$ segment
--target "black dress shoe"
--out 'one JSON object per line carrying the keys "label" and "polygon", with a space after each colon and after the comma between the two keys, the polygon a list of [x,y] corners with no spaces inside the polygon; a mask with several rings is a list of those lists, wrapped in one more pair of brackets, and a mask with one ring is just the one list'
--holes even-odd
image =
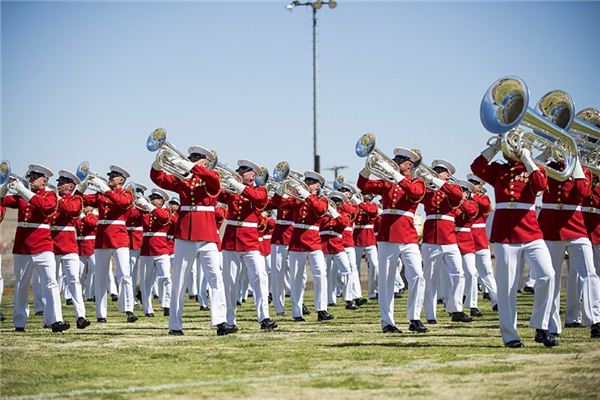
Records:
{"label": "black dress shoe", "polygon": [[15,327],[15,332],[25,332],[25,328],[23,327]]}
{"label": "black dress shoe", "polygon": [[468,316],[463,312],[453,312],[452,315],[452,321],[455,322],[463,322],[467,323],[468,322],[472,322],[473,320],[472,318]]}
{"label": "black dress shoe", "polygon": [[437,324],[437,320],[435,319],[428,319],[427,322],[429,324]]}
{"label": "black dress shoe", "polygon": [[596,323],[591,326],[590,337],[593,338],[600,338],[600,323]]}
{"label": "black dress shoe", "polygon": [[358,305],[355,304],[351,301],[346,301],[346,305],[345,308],[349,310],[355,310],[359,308]]}
{"label": "black dress shoe", "polygon": [[105,318],[97,318],[97,323],[107,323],[107,319]]}
{"label": "black dress shoe", "polygon": [[578,322],[573,322],[571,323],[565,323],[565,328],[577,328],[582,327],[582,324]]}
{"label": "black dress shoe", "polygon": [[118,295],[114,294],[111,294],[111,300],[114,302],[118,301]]}
{"label": "black dress shoe", "polygon": [[303,322],[306,320],[302,317],[295,317],[292,319],[296,322]]}
{"label": "black dress shoe", "polygon": [[242,304],[242,302],[238,301],[236,302],[237,306],[241,306]]}
{"label": "black dress shoe", "polygon": [[318,316],[317,320],[319,321],[323,321],[335,319],[333,318],[335,317],[326,311],[318,311]]}
{"label": "black dress shoe", "polygon": [[272,293],[269,293],[268,298],[268,303],[271,304],[273,300],[273,298]]}
{"label": "black dress shoe", "polygon": [[285,312],[279,312],[275,314],[278,316],[284,316],[285,314]]}
{"label": "black dress shoe", "polygon": [[177,336],[183,336],[184,334],[182,330],[169,330],[168,334],[170,335]]}
{"label": "black dress shoe", "polygon": [[537,329],[536,330],[535,336],[534,338],[535,342],[542,343],[543,343],[545,347],[553,347],[558,345],[559,343],[556,337],[552,336],[547,330]]}
{"label": "black dress shoe", "polygon": [[208,311],[209,309],[209,307],[205,306],[200,306],[200,310],[203,311]]}
{"label": "black dress shoe", "polygon": [[234,325],[230,325],[224,322],[225,323],[218,324],[217,327],[217,334],[218,336],[222,336],[234,333],[236,333],[238,330],[237,326]]}
{"label": "black dress shoe", "polygon": [[493,311],[497,312],[498,310],[498,306],[496,303],[492,308]]}
{"label": "black dress shoe", "polygon": [[534,287],[529,286],[526,286],[523,288],[523,292],[529,293],[531,294],[535,294],[535,290]]}
{"label": "black dress shoe", "polygon": [[440,305],[444,304],[443,299],[437,299],[437,304]]}
{"label": "black dress shoe", "polygon": [[310,315],[311,313],[310,309],[303,304],[302,305],[302,314],[303,316]]}
{"label": "black dress shoe", "polygon": [[153,313],[145,313],[144,316],[147,317],[153,317],[156,315]]}
{"label": "black dress shoe", "polygon": [[191,300],[195,300],[195,295],[190,295],[187,297]]}
{"label": "black dress shoe", "polygon": [[90,326],[91,322],[87,319],[83,317],[79,317],[76,321],[76,327],[79,329],[84,329],[88,326]]}
{"label": "black dress shoe", "polygon": [[5,321],[5,319],[6,319],[4,314],[2,313],[0,313],[0,322]]}
{"label": "black dress shoe", "polygon": [[490,300],[490,296],[489,293],[483,293],[483,299],[488,300]]}
{"label": "black dress shoe", "polygon": [[138,290],[136,293],[135,299],[136,299],[141,302],[142,300],[142,294],[141,290]]}
{"label": "black dress shoe", "polygon": [[163,316],[170,316],[170,308],[164,308],[163,311]]}
{"label": "black dress shoe", "polygon": [[523,348],[525,347],[523,343],[519,340],[515,340],[505,343],[505,347],[512,348]]}
{"label": "black dress shoe", "polygon": [[85,300],[87,301],[85,302],[95,302],[95,299],[91,298],[89,298]]}
{"label": "black dress shoe", "polygon": [[269,318],[264,318],[260,323],[260,329],[262,330],[266,330],[270,331],[276,329],[278,325],[277,324],[277,323]]}
{"label": "black dress shoe", "polygon": [[397,299],[402,298],[402,293],[400,292],[395,292],[394,294],[394,298]]}
{"label": "black dress shoe", "polygon": [[72,299],[67,299],[66,301],[66,305],[73,305],[73,303]]}
{"label": "black dress shoe", "polygon": [[38,311],[33,315],[38,316],[43,316],[44,314],[44,312],[42,311]]}
{"label": "black dress shoe", "polygon": [[429,329],[423,325],[421,321],[419,320],[411,320],[409,326],[409,331],[411,331],[419,333],[425,333],[429,331]]}
{"label": "black dress shoe", "polygon": [[334,307],[338,304],[335,303],[328,303],[328,307]]}
{"label": "black dress shoe", "polygon": [[395,333],[399,334],[403,332],[400,329],[393,325],[387,325],[382,328],[382,332],[385,333]]}
{"label": "black dress shoe", "polygon": [[138,317],[132,312],[128,311],[127,313],[126,311],[127,317],[127,322],[132,323],[138,320]]}
{"label": "black dress shoe", "polygon": [[57,332],[62,332],[67,330],[70,328],[70,324],[68,322],[58,321],[51,325],[52,332],[59,333]]}
{"label": "black dress shoe", "polygon": [[470,316],[473,317],[482,317],[483,315],[483,313],[477,308],[470,308]]}
{"label": "black dress shoe", "polygon": [[359,298],[354,300],[354,301],[357,306],[361,306],[367,303],[369,301],[366,299],[361,297]]}

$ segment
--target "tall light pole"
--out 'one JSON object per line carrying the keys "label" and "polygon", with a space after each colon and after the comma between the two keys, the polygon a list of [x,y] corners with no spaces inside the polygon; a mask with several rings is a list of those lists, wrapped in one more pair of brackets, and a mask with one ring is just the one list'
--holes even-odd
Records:
{"label": "tall light pole", "polygon": [[320,156],[318,155],[317,138],[317,130],[318,126],[317,117],[318,86],[317,83],[317,47],[316,36],[317,20],[316,15],[318,10],[322,8],[323,5],[328,5],[330,9],[334,9],[337,5],[336,0],[323,1],[319,0],[313,1],[301,2],[294,0],[286,7],[290,12],[297,6],[310,6],[312,9],[312,27],[313,49],[313,147],[314,167],[314,171],[320,172]]}

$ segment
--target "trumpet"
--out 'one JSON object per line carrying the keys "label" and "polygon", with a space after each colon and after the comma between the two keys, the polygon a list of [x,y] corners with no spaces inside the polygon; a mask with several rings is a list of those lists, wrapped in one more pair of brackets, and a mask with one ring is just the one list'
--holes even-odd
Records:
{"label": "trumpet", "polygon": [[187,160],[187,157],[179,151],[171,144],[166,140],[167,134],[165,130],[161,128],[158,128],[149,135],[146,141],[146,146],[149,151],[154,152],[158,152],[156,156],[156,162],[160,165],[163,170],[183,180],[189,180],[192,176],[189,172],[171,163],[169,159],[171,157],[178,157]]}
{"label": "trumpet", "polygon": [[29,188],[29,184],[28,180],[11,172],[11,163],[7,160],[2,160],[0,163],[0,186],[8,185],[11,182],[17,180],[21,181],[26,188]]}
{"label": "trumpet", "polygon": [[[522,149],[527,148],[532,152],[532,158],[540,164],[545,164],[548,175],[554,179],[563,181],[569,178],[574,169],[577,155],[575,141],[566,133],[573,119],[573,104],[569,95],[561,91],[548,92],[538,103],[535,111],[528,107],[529,101],[529,90],[524,81],[514,76],[508,76],[498,80],[491,85],[483,97],[480,108],[480,116],[482,123],[487,130],[500,136],[496,140],[500,140],[502,150],[505,155],[511,158],[519,158]],[[549,155],[563,164],[559,167],[549,166],[546,162]]]}
{"label": "trumpet", "polygon": [[577,145],[577,151],[581,164],[589,169],[596,175],[600,175],[600,111],[593,108],[588,108],[579,112],[574,119],[569,132]]}
{"label": "trumpet", "polygon": [[366,157],[365,164],[365,168],[372,174],[383,180],[393,183],[395,183],[392,173],[394,171],[399,171],[397,164],[376,147],[376,137],[368,132],[360,137],[355,146],[355,151],[358,156],[362,158]]}
{"label": "trumpet", "polygon": [[295,171],[291,170],[287,161],[281,161],[274,167],[273,176],[274,181],[278,183],[281,191],[286,194],[296,199],[303,200],[301,193],[303,191],[310,193],[310,189],[302,179],[303,175]]}

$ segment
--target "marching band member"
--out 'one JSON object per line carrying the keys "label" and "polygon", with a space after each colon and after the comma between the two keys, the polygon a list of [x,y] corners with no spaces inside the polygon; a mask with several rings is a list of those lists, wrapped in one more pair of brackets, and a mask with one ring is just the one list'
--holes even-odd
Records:
{"label": "marching band member", "polygon": [[[552,310],[548,329],[551,334],[560,334],[562,330],[560,315],[560,300],[561,272],[566,250],[569,256],[569,269],[575,269],[582,280],[583,308],[585,319],[592,326],[591,331],[592,337],[600,337],[600,279],[596,273],[594,266],[592,245],[586,229],[581,208],[584,198],[589,196],[591,191],[591,173],[588,169],[584,170],[577,158],[572,177],[562,182],[548,177],[548,185],[542,196],[542,209],[538,217],[539,224],[551,257],[554,274],[554,286]],[[558,166],[554,161],[551,165]]]}
{"label": "marching band member", "polygon": [[410,293],[407,305],[407,317],[410,322],[408,330],[420,333],[429,331],[422,323],[420,319],[424,296],[425,282],[423,274],[421,254],[419,250],[417,232],[414,226],[414,216],[420,201],[425,193],[425,185],[422,179],[410,177],[415,162],[420,159],[419,154],[404,148],[394,148],[394,161],[398,166],[398,171],[394,171],[394,183],[381,180],[369,180],[370,171],[364,167],[361,171],[357,183],[358,188],[364,193],[371,193],[375,195],[381,195],[383,209],[378,229],[377,241],[378,245],[378,286],[379,292],[378,299],[381,316],[381,326],[384,333],[402,333],[396,326],[394,316],[394,285],[399,257],[406,268],[406,274]]}
{"label": "marching band member", "polygon": [[220,190],[220,180],[218,174],[208,168],[209,160],[214,160],[215,156],[210,150],[197,146],[188,148],[189,156],[188,160],[181,158],[176,154],[169,154],[168,161],[190,174],[190,179],[184,179],[165,173],[157,160],[153,163],[150,174],[152,181],[160,187],[178,193],[181,203],[175,231],[175,260],[172,273],[172,293],[169,326],[169,335],[183,335],[182,320],[186,279],[189,269],[194,262],[198,263],[206,275],[210,288],[211,310],[211,325],[217,326],[217,335],[225,335],[236,332],[237,328],[226,323],[226,306],[223,279],[220,269],[220,260],[217,244],[219,240],[215,221],[214,210]]}
{"label": "marching band member", "polygon": [[54,244],[54,253],[57,266],[62,264],[66,287],[68,293],[75,310],[76,325],[78,329],[83,329],[91,324],[87,318],[80,279],[81,273],[81,267],[79,259],[76,228],[76,222],[83,208],[83,200],[80,194],[74,193],[75,187],[82,182],[77,176],[66,170],[59,170],[57,189],[59,197],[57,211],[51,217],[51,234]]}
{"label": "marching band member", "polygon": [[[198,297],[198,301],[200,305],[200,311],[208,311],[209,309],[208,286],[208,282],[206,276],[201,268],[198,271],[198,281],[199,279],[198,288],[199,293]],[[227,207],[219,203],[215,208],[215,217],[217,229],[217,232],[220,236],[220,231],[224,221],[226,221],[227,215]],[[219,270],[222,271],[222,242],[219,235],[217,244],[219,255]]]}
{"label": "marching band member", "polygon": [[77,227],[77,237],[79,257],[81,268],[85,269],[85,293],[88,301],[92,301],[95,296],[94,290],[95,280],[95,262],[94,249],[98,219],[97,213],[93,207],[87,206],[83,208],[83,215],[79,220]]}
{"label": "marching band member", "polygon": [[[140,264],[139,260],[143,237],[143,214],[137,207],[131,207],[127,216],[126,227],[129,238],[129,251],[131,276],[134,294],[137,294],[142,285],[137,283],[143,281],[143,272],[141,270],[138,278],[138,268]],[[136,194],[143,196],[147,188],[146,186],[132,181],[128,186],[133,193],[135,198]]]}
{"label": "marching band member", "polygon": [[222,191],[218,199],[227,205],[228,211],[225,232],[223,238],[223,276],[225,288],[227,309],[227,323],[236,327],[236,311],[241,278],[240,274],[243,262],[247,269],[248,279],[252,290],[260,328],[264,330],[273,330],[278,326],[269,316],[268,298],[269,288],[264,259],[260,254],[258,224],[262,211],[266,206],[268,201],[267,190],[263,187],[254,185],[255,176],[261,171],[259,166],[248,160],[238,160],[238,167],[236,171],[241,178],[241,182],[230,176],[223,179],[223,185],[232,191]]}
{"label": "marching band member", "polygon": [[356,265],[360,267],[362,256],[364,253],[368,266],[368,299],[377,299],[377,284],[378,256],[374,229],[374,225],[379,213],[379,209],[377,205],[371,202],[373,199],[373,194],[363,194],[363,200],[358,206],[358,214],[355,223],[353,235],[354,237],[356,257]]}
{"label": "marching band member", "polygon": [[[313,277],[314,295],[314,304],[317,311],[317,321],[331,320],[335,317],[327,311],[327,280],[325,268],[325,260],[321,245],[319,233],[319,221],[326,213],[328,209],[328,200],[324,197],[319,197],[318,192],[326,180],[321,175],[313,171],[304,171],[304,182],[309,189],[300,188],[298,195],[301,199],[294,199],[293,219],[294,223],[289,245],[290,289],[292,308],[292,316],[295,321],[304,321],[303,314],[303,301],[305,286],[305,264],[308,259]],[[284,193],[278,192],[275,197],[280,197]],[[282,201],[279,198],[276,202]]]}
{"label": "marching band member", "polygon": [[110,165],[108,175],[108,183],[96,176],[89,175],[86,179],[77,186],[77,192],[82,195],[90,184],[98,189],[97,194],[83,195],[84,205],[98,208],[99,216],[95,246],[95,257],[96,261],[95,280],[96,312],[98,322],[102,323],[106,322],[107,312],[107,286],[110,274],[111,256],[114,258],[116,266],[116,277],[118,288],[119,311],[127,314],[127,322],[134,322],[138,319],[133,312],[134,302],[133,285],[130,273],[129,244],[129,237],[126,227],[126,222],[128,213],[133,204],[133,195],[131,191],[123,189],[123,184],[130,175],[125,169],[115,165]]}
{"label": "marching band member", "polygon": [[272,233],[274,229],[275,224],[275,220],[270,216],[270,211],[263,211],[262,214],[265,220],[264,225],[264,229],[262,232],[261,250],[261,254],[265,260],[265,264],[268,277],[269,286],[269,303],[272,299],[272,276],[271,253],[271,247]]}
{"label": "marching band member", "polygon": [[552,293],[554,293],[554,274],[551,258],[535,215],[535,198],[538,193],[545,190],[548,186],[545,170],[533,163],[529,149],[522,149],[518,157],[507,157],[509,163],[491,162],[500,149],[500,141],[498,140],[487,148],[471,164],[472,172],[494,187],[496,204],[490,240],[495,245],[496,267],[496,278],[498,290],[498,306],[501,337],[508,348],[519,348],[524,346],[516,330],[517,322],[516,298],[519,282],[517,271],[520,258],[524,256],[536,280],[533,306],[530,325],[536,329],[535,340],[549,347],[557,345],[558,341],[547,332],[552,306]]}
{"label": "marching band member", "polygon": [[141,284],[142,290],[142,306],[146,317],[154,317],[154,311],[152,305],[152,290],[155,280],[162,286],[160,301],[164,316],[170,316],[171,280],[171,269],[169,253],[170,249],[167,236],[172,220],[172,213],[170,209],[162,207],[170,197],[162,189],[152,189],[148,202],[143,196],[136,197],[135,205],[144,210],[142,214],[143,232],[143,239],[140,259],[143,280]]}
{"label": "marching band member", "polygon": [[[0,189],[1,206],[18,209],[18,220],[13,249],[13,254],[15,277],[13,323],[17,332],[24,332],[29,313],[28,299],[33,270],[35,269],[41,281],[41,292],[44,303],[44,324],[51,327],[53,332],[61,332],[70,328],[70,323],[62,321],[62,312],[56,276],[56,263],[53,252],[53,244],[50,231],[50,225],[51,215],[57,210],[57,196],[52,190],[45,190],[49,177],[53,176],[52,171],[40,164],[29,164],[27,178],[29,182],[29,190],[18,178],[4,185]],[[6,195],[9,190],[14,191],[16,195]]]}
{"label": "marching band member", "polygon": [[[1,258],[2,244],[0,241],[0,305],[1,303],[4,286],[4,281],[2,277],[2,263]],[[5,214],[5,207],[1,206],[0,207],[0,224],[1,224],[4,218]],[[4,314],[0,312],[0,322],[4,321],[5,320],[5,316]]]}
{"label": "marching band member", "polygon": [[489,215],[492,211],[490,197],[483,193],[481,180],[476,176],[472,174],[467,174],[467,181],[474,185],[474,192],[472,198],[478,206],[478,213],[471,226],[471,231],[475,246],[475,261],[480,280],[490,298],[493,310],[497,310],[497,292],[496,281],[493,273],[491,255],[486,229],[486,222]]}

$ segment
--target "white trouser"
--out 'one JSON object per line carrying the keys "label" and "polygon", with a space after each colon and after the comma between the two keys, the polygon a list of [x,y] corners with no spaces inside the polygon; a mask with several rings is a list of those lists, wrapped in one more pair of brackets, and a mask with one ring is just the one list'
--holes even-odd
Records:
{"label": "white trouser", "polygon": [[129,249],[130,257],[130,271],[134,293],[136,292],[138,287],[141,287],[141,280],[138,276],[138,268],[140,264],[139,261],[140,253],[140,249]]}
{"label": "white trouser", "polygon": [[286,278],[286,274],[289,274],[288,253],[288,246],[282,245],[272,244],[271,247],[272,282],[271,286],[274,308],[276,313],[283,313],[285,309],[285,290],[286,286],[285,282]]}
{"label": "white trouser", "polygon": [[31,283],[33,270],[35,269],[40,280],[41,294],[44,301],[44,325],[50,325],[63,319],[58,286],[56,279],[56,266],[54,254],[50,251],[31,255],[13,254],[15,277],[13,322],[15,327],[24,328],[26,324],[29,314],[29,287]]}
{"label": "white trouser", "polygon": [[[527,276],[524,283],[524,286],[531,287],[533,288],[535,285],[535,280],[531,271],[531,267],[527,266],[528,275]],[[524,254],[521,254],[521,256],[519,262],[519,271],[521,271],[520,275],[522,275],[522,272],[525,268],[526,262]]]}
{"label": "white trouser", "polygon": [[594,263],[597,275],[600,275],[600,244],[595,244],[597,245],[593,245],[593,249]]}
{"label": "white trouser", "polygon": [[523,257],[530,269],[532,277],[535,281],[535,291],[530,322],[530,327],[547,330],[552,306],[552,299],[551,295],[554,291],[554,272],[548,248],[543,240],[539,239],[531,242],[518,244],[510,244],[496,243],[494,249],[496,260],[496,279],[498,291],[498,310],[501,336],[505,343],[516,340],[520,340],[517,330],[517,313],[516,300],[519,287],[522,263],[521,258]]}
{"label": "white trouser", "polygon": [[272,282],[272,271],[271,258],[270,253],[269,255],[263,256],[262,256],[264,259],[265,267],[267,274],[268,289],[269,293],[272,293],[272,286],[271,288]]}
{"label": "white trouser", "polygon": [[55,261],[57,266],[61,263],[64,276],[64,282],[70,299],[72,300],[75,311],[75,319],[81,317],[85,318],[86,314],[80,279],[80,271],[81,267],[78,254],[76,252],[64,255],[55,255]]}
{"label": "white trouser", "polygon": [[399,258],[406,269],[405,274],[408,282],[409,296],[407,304],[407,320],[420,320],[424,297],[425,285],[425,281],[423,273],[421,254],[418,245],[412,243],[408,244],[384,242],[378,242],[378,261],[379,269],[378,273],[379,305],[381,316],[381,326],[391,325],[395,327],[394,310],[394,283],[399,264]]}
{"label": "white trouser", "polygon": [[478,271],[480,280],[485,289],[484,292],[489,293],[490,299],[493,306],[497,304],[497,290],[496,281],[494,277],[491,258],[491,253],[489,249],[483,249],[475,252],[475,259],[476,267]]}
{"label": "white trouser", "polygon": [[187,291],[189,296],[194,296],[198,295],[198,270],[197,263],[193,263],[189,270],[188,275],[186,278],[187,280],[187,286],[186,284]]}
{"label": "white trouser", "polygon": [[[437,270],[434,274],[434,279],[437,283],[435,300],[442,299],[445,307],[449,296],[450,290],[450,278],[445,268],[437,268]],[[464,274],[463,279],[464,281]],[[461,260],[462,263],[462,257]]]}
{"label": "white trouser", "polygon": [[92,255],[88,256],[79,256],[81,267],[84,271],[85,283],[81,286],[84,286],[83,291],[85,294],[86,299],[93,299],[95,291],[94,293],[95,277],[94,279],[95,271],[95,257],[93,253]]}
{"label": "white trouser", "polygon": [[179,239],[175,239],[175,257],[172,275],[172,288],[169,327],[170,330],[182,330],[182,318],[184,306],[186,279],[189,275],[189,270],[194,262],[197,262],[199,268],[202,268],[208,282],[210,290],[210,301],[211,325],[215,326],[226,321],[226,304],[222,273],[220,267],[220,257],[216,243],[203,241],[191,241]]}
{"label": "white trouser", "polygon": [[259,322],[269,317],[267,273],[265,267],[264,258],[258,250],[241,252],[229,251],[223,250],[223,278],[225,291],[227,310],[227,323],[231,325],[236,325],[236,312],[238,296],[240,292],[242,261],[246,267],[249,284],[252,288],[254,301],[256,306],[257,316]]}
{"label": "white trouser", "polygon": [[4,285],[4,281],[2,277],[2,260],[1,253],[0,256],[0,305],[1,303],[3,293]]}
{"label": "white trouser", "polygon": [[356,263],[360,273],[361,259],[364,252],[367,263],[368,269],[368,297],[372,299],[374,298],[378,292],[377,285],[378,265],[378,255],[377,246],[373,245],[372,246],[362,247],[355,247],[356,257]]}
{"label": "white trouser", "polygon": [[142,298],[142,305],[145,314],[155,313],[152,306],[152,287],[157,280],[164,289],[161,291],[160,304],[162,308],[170,308],[171,291],[172,287],[170,270],[171,270],[169,255],[165,254],[157,256],[140,256],[140,264],[144,271],[144,279],[141,284]]}
{"label": "white trouser", "polygon": [[107,314],[107,289],[106,285],[109,281],[110,261],[112,255],[115,262],[116,274],[116,283],[118,287],[118,300],[120,312],[133,312],[134,303],[133,288],[130,272],[129,247],[123,247],[114,249],[95,249],[96,267],[96,280],[95,284],[96,302],[96,310],[97,318],[106,318]]}
{"label": "white trouser", "polygon": [[548,330],[552,333],[561,333],[562,327],[560,316],[560,302],[561,272],[564,259],[565,249],[568,253],[569,257],[569,267],[576,269],[577,273],[582,279],[583,312],[586,320],[592,324],[600,322],[600,279],[596,273],[593,262],[593,253],[590,240],[586,237],[563,241],[546,241],[547,246],[552,260],[552,265],[554,269],[554,279],[553,303]]}
{"label": "white trouser", "polygon": [[356,253],[354,247],[346,247],[344,249],[348,257],[349,262],[351,270],[348,279],[348,288],[354,300],[355,299],[362,298],[362,291],[359,272],[358,267],[359,264],[356,259]]}
{"label": "white trouser", "polygon": [[478,291],[477,286],[478,274],[477,269],[475,265],[475,253],[462,254],[462,258],[465,281],[464,291],[465,299],[464,305],[469,308],[477,308],[478,304]]}
{"label": "white trouser", "polygon": [[[197,270],[197,277],[199,281],[198,284],[198,301],[200,305],[204,307],[208,307],[209,302],[208,301],[208,282],[206,278],[206,274],[204,272],[202,268]],[[219,253],[221,258],[223,256]]]}
{"label": "white trouser", "polygon": [[34,303],[34,307],[35,313],[41,312],[43,313],[45,306],[45,300],[42,294],[42,288],[40,280],[40,275],[38,272],[37,268],[34,268],[32,274],[32,288]]}
{"label": "white trouser", "polygon": [[306,260],[308,259],[313,277],[314,295],[314,306],[317,311],[327,311],[327,280],[325,268],[325,259],[322,250],[314,250],[316,251],[305,252],[289,251],[290,277],[290,289],[292,309],[292,317],[302,317],[302,307],[306,281],[305,268]]}
{"label": "white trouser", "polygon": [[336,283],[338,275],[341,277],[342,283],[342,294],[344,301],[350,301],[354,300],[353,292],[350,287],[351,276],[350,278],[351,270],[351,265],[346,251],[334,254],[325,254],[326,273],[327,281],[327,304],[336,304]]}
{"label": "white trouser", "polygon": [[[582,297],[582,287],[583,279],[579,275],[576,268],[570,266],[570,259],[569,262],[566,299],[566,310],[565,323],[582,323],[581,303]],[[586,325],[588,325],[590,321],[586,321]]]}
{"label": "white trouser", "polygon": [[404,280],[402,276],[403,264],[400,256],[397,261],[397,267],[395,276],[394,281],[394,293],[398,293],[403,290],[404,290],[406,286]]}
{"label": "white trouser", "polygon": [[56,267],[56,279],[59,291],[63,298],[68,299],[70,298],[65,285],[63,272],[61,267],[62,266],[57,264]]}
{"label": "white trouser", "polygon": [[119,289],[116,283],[115,276],[115,274],[113,270],[114,268],[114,264],[113,260],[109,260],[109,265],[107,282],[106,284],[111,295],[118,295],[118,291]]}
{"label": "white trouser", "polygon": [[448,294],[445,303],[447,312],[462,312],[462,296],[464,292],[464,276],[462,268],[462,259],[457,244],[451,244],[445,245],[422,243],[423,265],[423,270],[426,283],[424,305],[427,320],[436,319],[437,290],[438,282],[438,277],[436,273],[439,269],[444,268],[448,276],[449,280]]}
{"label": "white trouser", "polygon": [[[237,274],[237,279],[238,281],[236,287],[238,288],[237,297],[237,301],[241,303],[246,301],[248,297],[249,287],[248,269],[244,261],[241,261],[239,270]],[[227,298],[227,288],[226,290],[226,300]],[[225,283],[225,277],[224,280]]]}

